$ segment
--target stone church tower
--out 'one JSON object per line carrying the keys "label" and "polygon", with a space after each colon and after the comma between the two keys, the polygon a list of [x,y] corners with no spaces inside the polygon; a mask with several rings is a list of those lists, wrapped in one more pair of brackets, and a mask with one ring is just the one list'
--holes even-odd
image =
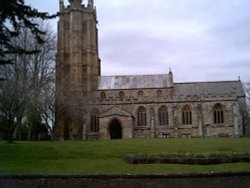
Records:
{"label": "stone church tower", "polygon": [[88,112],[89,99],[94,91],[96,91],[98,86],[98,77],[100,74],[100,62],[98,54],[97,24],[96,11],[93,4],[93,0],[88,0],[88,5],[83,5],[81,0],[69,0],[69,6],[65,7],[63,0],[60,0],[60,7],[58,27],[58,52],[56,58],[56,119],[55,136],[59,138],[70,139],[73,137],[77,139],[84,139],[84,113]]}

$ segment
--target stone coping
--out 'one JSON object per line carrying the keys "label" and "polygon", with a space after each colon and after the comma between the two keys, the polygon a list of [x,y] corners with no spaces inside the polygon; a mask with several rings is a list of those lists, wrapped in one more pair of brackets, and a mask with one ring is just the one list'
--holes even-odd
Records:
{"label": "stone coping", "polygon": [[219,177],[240,176],[250,176],[250,171],[241,171],[237,172],[227,171],[218,171],[216,172],[187,172],[172,173],[160,174],[94,174],[96,173],[90,174],[0,174],[0,179],[28,179],[49,178],[86,178],[101,179],[105,178],[106,179],[111,178],[109,179],[116,178],[139,179],[142,178],[187,178],[200,177],[216,177],[221,176]]}
{"label": "stone coping", "polygon": [[212,165],[229,163],[250,162],[250,155],[248,154],[229,154],[231,155],[225,154],[213,154],[209,155],[199,154],[195,155],[171,154],[164,155],[160,154],[147,155],[141,154],[128,154],[130,155],[126,155],[124,159],[127,163],[132,164],[162,164],[181,164],[202,165]]}

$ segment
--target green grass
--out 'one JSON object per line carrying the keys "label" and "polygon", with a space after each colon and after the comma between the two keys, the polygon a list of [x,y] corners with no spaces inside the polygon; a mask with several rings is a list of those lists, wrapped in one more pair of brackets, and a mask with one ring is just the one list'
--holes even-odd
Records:
{"label": "green grass", "polygon": [[2,141],[0,143],[0,173],[42,173],[49,174],[54,173],[63,174],[74,173],[72,174],[87,173],[158,173],[181,172],[214,171],[250,171],[250,163],[242,163],[226,164],[202,166],[203,165],[186,165],[164,164],[155,164],[133,165],[124,162],[123,157],[128,154],[152,154],[156,153],[161,154],[175,153],[182,154],[234,153],[250,153],[250,138],[220,138],[200,139],[142,139],[120,140],[94,141],[40,142],[17,142],[12,144]]}

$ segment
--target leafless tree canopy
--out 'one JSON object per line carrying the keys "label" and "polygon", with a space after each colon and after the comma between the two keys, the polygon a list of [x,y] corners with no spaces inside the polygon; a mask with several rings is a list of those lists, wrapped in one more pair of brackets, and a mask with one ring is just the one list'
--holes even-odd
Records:
{"label": "leafless tree canopy", "polygon": [[15,60],[15,64],[2,66],[0,70],[0,74],[6,79],[0,83],[0,131],[4,132],[8,132],[8,139],[23,137],[25,131],[26,129],[26,139],[35,139],[43,128],[45,133],[48,128],[52,133],[52,128],[54,124],[54,90],[55,86],[54,82],[55,66],[56,40],[55,34],[50,30],[48,25],[44,25],[42,21],[40,24],[41,29],[46,30],[46,35],[43,36],[44,43],[39,44],[29,30],[23,29],[18,37],[12,39],[12,44],[19,48],[39,51],[39,53],[31,54],[12,54],[10,58]]}

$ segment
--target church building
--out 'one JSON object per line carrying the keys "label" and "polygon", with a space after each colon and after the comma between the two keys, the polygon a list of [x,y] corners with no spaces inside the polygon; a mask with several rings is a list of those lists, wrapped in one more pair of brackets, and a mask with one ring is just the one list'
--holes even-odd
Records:
{"label": "church building", "polygon": [[231,81],[205,82],[197,82],[175,83],[172,70],[166,70],[166,74],[150,75],[108,76],[101,76],[101,62],[98,53],[98,34],[96,12],[93,0],[88,0],[88,3],[83,4],[81,0],[69,0],[69,5],[65,7],[63,0],[60,0],[60,6],[58,28],[58,50],[56,58],[56,124],[54,133],[56,138],[65,140],[72,139],[82,140],[107,139],[153,138],[184,138],[207,137],[237,137],[244,136],[245,132],[245,122],[244,118],[245,106],[245,95],[242,84],[240,80]]}

